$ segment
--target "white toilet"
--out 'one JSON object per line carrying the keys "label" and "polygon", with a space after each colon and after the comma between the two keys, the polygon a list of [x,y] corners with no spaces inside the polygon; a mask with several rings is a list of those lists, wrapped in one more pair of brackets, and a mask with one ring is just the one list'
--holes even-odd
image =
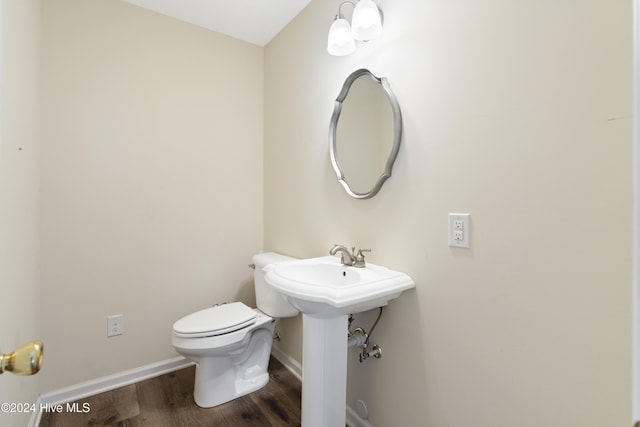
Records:
{"label": "white toilet", "polygon": [[173,326],[172,343],[177,352],[196,363],[194,398],[196,404],[202,407],[213,407],[260,389],[267,384],[269,377],[267,370],[271,349],[275,318],[296,316],[299,312],[286,301],[284,297],[278,293],[265,282],[263,268],[270,263],[295,260],[293,258],[274,253],[263,253],[253,256],[254,270],[254,282],[256,295],[257,309],[253,309],[240,302],[216,305],[188,315],[175,322]]}

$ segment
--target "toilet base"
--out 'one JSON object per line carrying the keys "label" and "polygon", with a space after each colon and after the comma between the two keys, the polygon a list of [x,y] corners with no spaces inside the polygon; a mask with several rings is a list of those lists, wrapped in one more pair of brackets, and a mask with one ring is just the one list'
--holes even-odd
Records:
{"label": "toilet base", "polygon": [[215,381],[206,381],[207,378],[203,381],[198,382],[196,376],[196,384],[194,388],[194,401],[199,407],[206,408],[214,407],[220,405],[258,390],[267,385],[269,378],[268,373],[264,373],[250,380],[238,380],[226,389]]}
{"label": "toilet base", "polygon": [[268,366],[272,342],[273,323],[268,327],[255,330],[251,335],[250,342],[244,351],[220,357],[203,357],[196,361],[196,368],[194,392],[194,400],[197,405],[204,408],[213,407],[230,401],[255,391],[265,386],[269,382]]}

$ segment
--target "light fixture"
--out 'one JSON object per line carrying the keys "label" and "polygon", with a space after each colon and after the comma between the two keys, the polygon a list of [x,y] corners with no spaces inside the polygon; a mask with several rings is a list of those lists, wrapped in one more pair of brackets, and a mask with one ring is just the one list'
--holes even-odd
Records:
{"label": "light fixture", "polygon": [[[340,4],[336,17],[330,28],[328,38],[327,50],[331,55],[338,56],[344,56],[350,54],[355,51],[355,40],[366,41],[371,40],[379,36],[382,31],[381,13],[373,0],[359,0],[357,4],[350,1],[345,1]],[[346,3],[354,7],[351,23],[342,15],[341,9]]]}
{"label": "light fixture", "polygon": [[355,51],[355,41],[352,35],[352,30],[348,21],[344,18],[340,18],[338,15],[330,27],[328,38],[328,45],[327,49],[330,54],[336,56],[343,56],[348,55]]}

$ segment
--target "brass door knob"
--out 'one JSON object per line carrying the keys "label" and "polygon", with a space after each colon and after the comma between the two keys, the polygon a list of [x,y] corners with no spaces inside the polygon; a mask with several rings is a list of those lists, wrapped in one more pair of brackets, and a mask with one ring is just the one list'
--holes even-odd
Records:
{"label": "brass door knob", "polygon": [[39,371],[43,361],[43,343],[40,341],[32,341],[21,346],[10,354],[0,354],[0,375],[5,371],[8,371],[18,375],[33,375]]}

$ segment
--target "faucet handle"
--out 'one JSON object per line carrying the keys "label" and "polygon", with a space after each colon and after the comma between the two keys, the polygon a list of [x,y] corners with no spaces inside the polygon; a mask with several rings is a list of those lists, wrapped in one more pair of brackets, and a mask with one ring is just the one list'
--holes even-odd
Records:
{"label": "faucet handle", "polygon": [[355,258],[354,267],[365,267],[365,258],[363,252],[371,252],[371,249],[358,249],[357,254],[355,254],[355,247],[354,250]]}

